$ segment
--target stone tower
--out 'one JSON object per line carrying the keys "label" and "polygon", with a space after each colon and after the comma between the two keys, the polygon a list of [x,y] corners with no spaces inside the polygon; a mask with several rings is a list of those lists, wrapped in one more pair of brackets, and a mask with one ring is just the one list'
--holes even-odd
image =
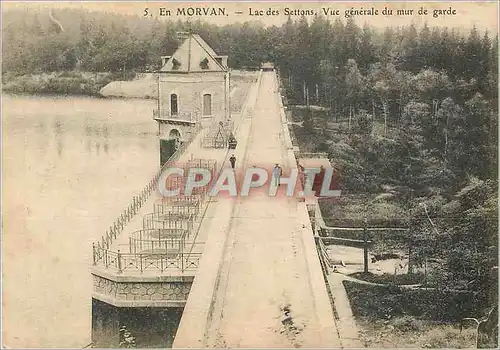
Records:
{"label": "stone tower", "polygon": [[160,142],[160,165],[164,164],[180,145],[194,137],[201,128],[229,119],[229,73],[227,65],[228,57],[219,55],[197,34],[188,34],[184,41],[171,56],[162,56],[162,67],[158,72],[158,105],[154,113],[154,119],[158,122]]}

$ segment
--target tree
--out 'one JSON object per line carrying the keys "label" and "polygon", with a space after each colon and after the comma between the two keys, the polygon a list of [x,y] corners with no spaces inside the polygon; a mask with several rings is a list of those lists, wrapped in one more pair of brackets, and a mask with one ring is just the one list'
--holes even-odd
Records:
{"label": "tree", "polygon": [[483,96],[478,93],[471,100],[467,101],[464,107],[465,123],[465,127],[467,131],[467,135],[464,141],[467,142],[465,157],[457,159],[457,166],[463,165],[467,162],[466,168],[470,173],[482,179],[491,178],[495,178],[497,171],[497,157],[496,130],[497,119],[496,115],[489,107]]}
{"label": "tree", "polygon": [[309,35],[309,25],[305,16],[302,16],[297,25],[297,33],[296,42],[297,50],[295,60],[295,68],[299,77],[303,85],[303,102],[305,105],[309,105],[309,85],[311,82],[313,66],[311,64],[311,43]]}
{"label": "tree", "polygon": [[431,59],[433,52],[431,51],[430,42],[431,31],[426,22],[419,33],[418,56],[418,60],[419,66],[425,69],[431,66]]}
{"label": "tree", "polygon": [[[386,65],[378,64],[371,66],[369,78],[371,83],[371,90],[380,100],[382,107],[384,119],[384,134],[387,134],[388,128],[388,121],[390,109],[390,101],[395,99],[393,95],[401,96],[403,83],[399,83],[399,79],[404,75],[399,75],[394,65],[390,63]],[[372,109],[375,109],[374,105]]]}
{"label": "tree", "polygon": [[416,92],[416,96],[419,100],[433,105],[433,113],[436,114],[438,109],[437,103],[445,98],[449,95],[452,86],[449,78],[445,72],[437,72],[431,69],[426,69],[415,75],[412,81],[412,86]]}
{"label": "tree", "polygon": [[365,87],[364,77],[362,76],[354,59],[349,59],[345,68],[346,74],[345,82],[347,89],[347,98],[349,105],[349,129],[351,126],[351,122],[352,116],[356,113],[357,103],[358,98],[363,94]]}
{"label": "tree", "polygon": [[403,28],[403,38],[401,41],[399,52],[400,50],[401,58],[398,67],[404,70],[415,72],[418,72],[422,66],[418,56],[418,33],[414,24],[412,24],[407,28]]}
{"label": "tree", "polygon": [[373,44],[373,34],[371,29],[366,23],[362,30],[359,46],[359,52],[355,60],[359,63],[360,69],[363,74],[367,74],[370,65],[375,59],[375,48]]}
{"label": "tree", "polygon": [[465,136],[465,121],[462,115],[460,107],[454,103],[454,101],[450,98],[446,98],[441,104],[436,116],[438,133],[442,135],[439,140],[435,140],[437,145],[439,143],[444,166],[446,168],[449,162],[449,147],[450,140],[456,146],[452,147],[455,153],[461,153],[463,150],[462,144]]}
{"label": "tree", "polygon": [[369,134],[372,132],[373,126],[373,116],[369,114],[368,114],[366,110],[360,110],[357,115],[356,118],[356,131],[362,134]]}
{"label": "tree", "polygon": [[481,57],[482,45],[480,37],[476,27],[474,25],[470,32],[469,36],[465,45],[464,60],[465,58],[465,77],[469,78],[477,76],[475,71],[479,70],[480,76],[484,76],[483,68],[480,65],[479,61]]}
{"label": "tree", "polygon": [[310,83],[315,87],[315,97],[316,103],[325,102],[326,98],[321,99],[319,98],[325,96],[324,92],[320,97],[320,88],[325,86],[322,82],[321,69],[316,68],[325,62],[324,57],[327,57],[328,53],[329,35],[331,31],[330,22],[326,20],[323,16],[315,16],[309,29],[309,38],[311,45],[311,52],[309,65],[313,68],[311,71],[312,77],[311,75]]}
{"label": "tree", "polygon": [[345,42],[346,57],[349,59],[356,59],[359,55],[359,47],[360,43],[359,41],[360,33],[360,29],[356,25],[353,17],[349,17],[346,22],[344,29],[344,35],[343,35]]}
{"label": "tree", "polygon": [[489,252],[498,250],[498,224],[497,220],[498,210],[496,203],[498,192],[493,181],[489,180],[484,181],[474,177],[469,177],[465,186],[457,192],[456,196],[458,204],[453,212],[454,221],[449,231],[455,244],[448,252],[447,267],[452,272],[455,280],[467,283],[476,280],[479,288],[489,287],[490,271],[494,266],[498,266],[498,257]]}

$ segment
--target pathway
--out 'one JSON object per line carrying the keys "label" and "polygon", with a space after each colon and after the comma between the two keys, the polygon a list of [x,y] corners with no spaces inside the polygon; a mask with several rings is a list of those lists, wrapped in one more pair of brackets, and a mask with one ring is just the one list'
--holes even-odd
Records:
{"label": "pathway", "polygon": [[[249,197],[233,198],[218,198],[218,219],[213,222],[199,271],[192,288],[173,347],[341,347],[333,319],[333,314],[326,295],[326,290],[317,259],[312,232],[304,203],[299,203],[296,198],[283,196],[269,197],[264,190],[252,189]],[[242,125],[241,134],[249,133],[247,138],[240,134],[237,139],[246,141],[239,145],[237,166],[245,169],[254,165],[271,170],[275,163],[280,163],[286,172],[288,157],[285,149],[276,90],[275,72],[263,73],[255,108],[252,118],[246,118]],[[224,220],[224,216],[231,218]]]}

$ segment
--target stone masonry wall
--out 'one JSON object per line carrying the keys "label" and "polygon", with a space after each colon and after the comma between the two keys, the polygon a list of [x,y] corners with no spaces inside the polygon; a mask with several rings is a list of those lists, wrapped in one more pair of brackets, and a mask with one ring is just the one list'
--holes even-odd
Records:
{"label": "stone masonry wall", "polygon": [[183,301],[187,300],[191,287],[192,282],[116,282],[99,276],[93,275],[93,284],[94,292],[113,298],[116,300],[136,300],[147,301],[162,300]]}
{"label": "stone masonry wall", "polygon": [[[206,73],[197,75],[192,73],[186,75],[172,74],[162,74],[160,77],[160,102],[162,113],[170,114],[170,94],[176,94],[178,99],[178,111],[180,117],[186,113],[190,113],[201,118],[208,117],[217,119],[223,116],[225,107],[225,99],[224,94],[229,92],[224,79],[224,73],[220,72],[214,73]],[[203,94],[211,94],[211,110],[212,114],[209,116],[203,116]]]}
{"label": "stone masonry wall", "polygon": [[195,127],[190,125],[187,126],[183,125],[176,125],[160,122],[159,127],[159,135],[160,139],[166,140],[170,139],[170,133],[173,129],[177,130],[180,134],[180,140],[184,142],[192,139],[195,133]]}

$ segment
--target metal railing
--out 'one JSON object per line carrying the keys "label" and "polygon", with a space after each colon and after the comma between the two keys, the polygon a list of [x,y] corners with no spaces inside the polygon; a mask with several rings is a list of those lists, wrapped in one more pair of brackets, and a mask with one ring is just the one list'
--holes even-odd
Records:
{"label": "metal railing", "polygon": [[[98,265],[121,272],[125,270],[137,270],[142,272],[154,268],[163,272],[167,267],[181,269],[196,268],[202,253],[193,252],[194,242],[188,243],[192,245],[187,254],[180,252],[176,258],[171,258],[172,253],[166,252],[147,254],[139,254],[115,252],[109,250],[112,243],[124,227],[139,210],[149,197],[156,186],[163,171],[177,161],[197,136],[202,127],[201,123],[195,123],[193,136],[189,141],[183,142],[162,167],[158,171],[152,179],[138,195],[133,197],[132,202],[104,234],[99,241],[93,243],[93,264]],[[207,191],[204,187],[194,190],[195,196],[184,196],[166,197],[154,204],[154,215],[163,214],[184,213],[198,215],[202,215],[208,206]],[[249,102],[247,96],[241,116],[251,114],[252,108],[256,101],[256,96]],[[175,115],[175,119],[195,121],[192,113]],[[233,122],[229,121],[223,126],[227,134],[236,132]],[[154,119],[174,119],[168,115],[159,115],[158,111],[154,109],[153,114]],[[208,162],[208,166],[217,169],[216,173],[220,171],[223,164],[212,163]],[[257,80],[260,85],[262,70]],[[194,235],[197,235],[200,226],[199,224]]]}
{"label": "metal railing", "polygon": [[[215,120],[209,125],[208,129],[208,133],[215,133],[219,132],[219,130],[225,134],[229,135],[234,129],[234,121],[230,119],[227,119],[222,121],[220,120]],[[221,125],[222,122],[222,127]]]}
{"label": "metal railing", "polygon": [[93,259],[94,265],[98,265],[110,270],[120,273],[127,272],[139,272],[141,273],[150,271],[161,272],[175,270],[183,272],[192,269],[196,269],[199,265],[202,253],[192,252],[185,253],[181,250],[146,253],[140,253],[136,254],[132,253],[113,252],[107,249],[99,248],[93,245]]}
{"label": "metal railing", "polygon": [[171,234],[175,234],[175,230],[191,231],[193,228],[193,220],[171,220],[172,216],[164,214],[156,213],[149,213],[144,215],[143,220],[143,227],[145,230],[150,229],[159,229],[164,230],[167,234],[168,230],[173,230]]}
{"label": "metal railing", "polygon": [[[173,205],[170,201],[166,200],[160,200],[154,203],[153,213],[172,215],[173,216],[185,216],[189,215],[198,216],[200,209],[200,205],[199,200],[196,204],[187,202],[188,205]],[[201,197],[195,196],[196,199]]]}
{"label": "metal railing", "polygon": [[201,146],[204,148],[209,148],[222,149],[227,147],[228,143],[228,138],[223,136],[217,135],[219,136],[205,136],[201,141]]}
{"label": "metal railing", "polygon": [[179,207],[183,207],[190,208],[198,213],[205,198],[205,196],[202,192],[202,194],[190,195],[189,196],[185,195],[174,196],[168,197],[164,197],[159,201],[155,203],[155,212],[161,213],[162,212],[167,212],[171,209],[176,210],[180,210]]}
{"label": "metal railing", "polygon": [[197,217],[195,213],[191,212],[187,209],[191,207],[181,207],[183,206],[178,207],[174,210],[170,207],[165,207],[161,204],[155,203],[154,208],[154,215],[163,215],[167,217],[167,220],[193,220]]}
{"label": "metal railing", "polygon": [[295,154],[296,158],[327,158],[328,160],[328,154],[324,152],[296,152]]}
{"label": "metal railing", "polygon": [[172,115],[169,113],[165,112],[159,113],[157,109],[153,109],[153,119],[158,120],[176,120],[193,122],[197,122],[199,119],[198,114],[191,112],[184,112]]}
{"label": "metal railing", "polygon": [[212,175],[216,172],[217,163],[215,160],[211,159],[208,160],[204,159],[189,159],[185,164],[184,168],[188,170],[188,169],[193,168],[200,168],[209,170],[212,174]]}
{"label": "metal railing", "polygon": [[174,152],[165,164],[161,167],[150,181],[137,196],[132,197],[132,201],[129,205],[120,215],[100,239],[94,244],[101,249],[109,249],[112,243],[123,230],[126,224],[132,219],[149,197],[151,193],[157,186],[158,181],[163,171],[179,159],[180,155],[184,153],[185,151],[196,137],[201,128],[200,123],[195,126],[194,136],[189,141],[183,142],[181,146]]}
{"label": "metal railing", "polygon": [[[234,133],[235,128],[234,121],[228,120],[224,122],[215,122],[211,124],[208,130],[206,135],[202,138],[201,143],[201,147],[206,148],[225,148],[227,145],[230,138]],[[222,126],[219,124],[222,123]]]}
{"label": "metal railing", "polygon": [[145,229],[143,230],[135,231],[129,238],[129,253],[139,254],[140,253],[148,253],[163,252],[170,253],[183,250],[188,242],[186,239],[186,230],[171,229],[166,231],[176,230],[174,235],[169,232],[165,233],[165,230],[159,229]]}

